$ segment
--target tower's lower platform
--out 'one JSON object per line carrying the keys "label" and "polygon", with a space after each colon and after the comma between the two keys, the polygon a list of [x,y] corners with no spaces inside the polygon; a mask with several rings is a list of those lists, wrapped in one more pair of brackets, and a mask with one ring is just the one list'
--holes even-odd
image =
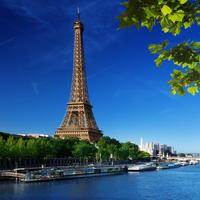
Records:
{"label": "tower's lower platform", "polygon": [[94,143],[98,141],[102,136],[103,135],[101,131],[100,130],[85,128],[58,128],[56,131],[55,136],[60,138],[63,139],[66,137],[74,137],[78,138],[82,140],[87,140]]}

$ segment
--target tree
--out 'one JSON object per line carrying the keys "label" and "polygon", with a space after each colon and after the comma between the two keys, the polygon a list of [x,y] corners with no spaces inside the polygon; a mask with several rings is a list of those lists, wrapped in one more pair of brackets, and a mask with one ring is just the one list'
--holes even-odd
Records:
{"label": "tree", "polygon": [[26,148],[27,152],[27,156],[30,158],[35,158],[33,159],[37,158],[38,154],[38,151],[36,145],[36,140],[34,139],[29,139],[27,142]]}
{"label": "tree", "polygon": [[181,157],[185,157],[187,156],[183,153],[179,153],[178,156]]}
{"label": "tree", "polygon": [[[121,4],[125,7],[125,11],[119,16],[121,28],[134,26],[139,29],[145,27],[151,31],[158,23],[164,33],[170,33],[174,35],[177,35],[181,33],[182,29],[187,29],[194,25],[200,26],[200,0],[195,0],[191,1],[187,0],[130,0]],[[171,87],[171,93],[175,95],[177,93],[182,96],[187,92],[194,95],[199,92],[200,86],[200,41],[192,41],[188,40],[171,47],[168,43],[168,41],[164,41],[160,44],[149,44],[149,51],[153,54],[158,54],[158,56],[155,60],[156,65],[159,66],[166,60],[171,61],[175,64],[178,69],[174,69],[174,70],[171,74],[172,79],[168,81]]]}
{"label": "tree", "polygon": [[5,151],[6,151],[5,147],[5,143],[1,135],[0,137],[0,158],[4,158],[5,156]]}
{"label": "tree", "polygon": [[100,159],[103,160],[109,160],[111,157],[116,160],[117,158],[118,160],[120,152],[119,150],[121,146],[120,142],[117,140],[113,138],[107,137],[109,136],[103,136],[105,137],[101,137],[97,144],[98,150],[97,154]]}
{"label": "tree", "polygon": [[51,144],[49,139],[43,138],[37,138],[39,139],[35,140],[35,143],[36,157],[39,158],[52,157],[53,152],[53,148]]}
{"label": "tree", "polygon": [[137,155],[139,151],[139,149],[137,145],[130,142],[127,142],[122,144],[122,149],[126,152],[127,158],[128,160],[128,158],[131,159],[137,159]]}
{"label": "tree", "polygon": [[52,139],[51,143],[52,143],[53,152],[52,154],[57,157],[70,157],[74,156],[72,154],[74,147],[74,145],[78,143],[79,141],[79,139],[77,138],[67,138],[63,139],[55,138],[56,139]]}
{"label": "tree", "polygon": [[9,136],[5,144],[5,150],[6,152],[5,153],[6,157],[11,158],[17,157],[16,156],[16,151],[17,153],[16,148],[16,142],[12,136]]}
{"label": "tree", "polygon": [[149,160],[150,158],[150,154],[147,152],[141,151],[137,154],[139,155],[137,155],[139,160]]}
{"label": "tree", "polygon": [[26,154],[26,150],[25,141],[21,138],[19,139],[18,140],[15,145],[16,145],[16,156],[20,158],[23,158],[27,156]]}
{"label": "tree", "polygon": [[120,160],[128,160],[129,158],[129,148],[127,148],[127,146],[123,144],[122,144],[121,148],[119,150],[119,156]]}
{"label": "tree", "polygon": [[97,143],[97,150],[98,148],[97,153],[97,155],[99,159],[105,161],[105,160],[109,160],[110,154],[108,147],[108,139],[109,141],[108,137],[102,136],[104,137],[101,137],[99,141]]}
{"label": "tree", "polygon": [[87,141],[80,141],[79,143],[75,144],[73,152],[74,157],[85,159],[91,158],[95,158],[96,150],[95,146],[93,145],[95,144],[91,144]]}

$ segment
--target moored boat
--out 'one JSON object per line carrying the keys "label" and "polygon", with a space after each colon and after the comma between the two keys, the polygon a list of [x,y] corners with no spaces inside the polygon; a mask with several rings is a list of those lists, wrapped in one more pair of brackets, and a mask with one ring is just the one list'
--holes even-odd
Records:
{"label": "moored boat", "polygon": [[186,161],[181,161],[177,163],[181,166],[186,166],[190,164]]}
{"label": "moored boat", "polygon": [[170,168],[168,164],[169,163],[160,163],[157,167],[158,170],[165,169],[169,169]]}
{"label": "moored boat", "polygon": [[92,167],[88,168],[70,169],[59,169],[55,168],[49,169],[45,169],[45,171],[42,170],[38,171],[30,172],[26,173],[25,178],[21,179],[20,180],[20,181],[28,183],[33,182],[40,182],[57,180],[61,180],[79,178],[92,177],[96,176],[115,175],[123,173],[124,171],[122,167],[104,166],[106,167]]}
{"label": "moored boat", "polygon": [[199,161],[197,160],[190,160],[189,163],[190,165],[194,165],[199,164]]}
{"label": "moored boat", "polygon": [[128,171],[152,171],[156,170],[156,168],[155,164],[138,164],[140,165],[136,165],[130,166],[128,167]]}

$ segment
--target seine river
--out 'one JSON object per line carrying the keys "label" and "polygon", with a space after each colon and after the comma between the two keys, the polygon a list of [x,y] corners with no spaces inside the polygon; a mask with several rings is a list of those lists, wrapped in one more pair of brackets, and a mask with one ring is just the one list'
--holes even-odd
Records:
{"label": "seine river", "polygon": [[33,183],[29,184],[6,182],[0,182],[0,200],[55,200],[59,199],[68,200],[117,200],[121,199],[124,200],[200,200],[200,165],[195,166],[190,166],[173,169],[159,171],[138,173],[129,173],[124,175],[120,175],[99,177],[85,178],[73,180],[68,180],[43,183]]}

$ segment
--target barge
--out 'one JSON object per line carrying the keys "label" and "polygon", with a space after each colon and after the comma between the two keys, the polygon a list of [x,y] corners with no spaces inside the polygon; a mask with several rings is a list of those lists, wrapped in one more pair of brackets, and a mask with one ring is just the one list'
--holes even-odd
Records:
{"label": "barge", "polygon": [[93,167],[73,168],[56,167],[52,168],[44,168],[39,170],[33,171],[28,171],[24,173],[24,177],[19,178],[18,180],[21,182],[29,183],[34,182],[42,182],[58,180],[72,179],[79,178],[93,177],[100,176],[114,175],[121,174],[125,172],[125,170],[123,167],[117,166],[103,166],[99,167]]}

